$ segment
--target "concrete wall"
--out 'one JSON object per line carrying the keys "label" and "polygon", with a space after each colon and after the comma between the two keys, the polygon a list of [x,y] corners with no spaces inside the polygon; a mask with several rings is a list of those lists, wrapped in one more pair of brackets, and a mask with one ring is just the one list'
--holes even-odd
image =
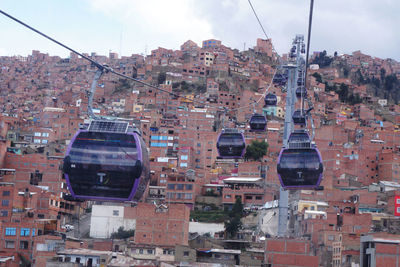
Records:
{"label": "concrete wall", "polygon": [[210,233],[211,236],[213,236],[215,232],[225,231],[224,230],[224,224],[222,223],[216,224],[218,223],[207,223],[193,222],[189,222],[189,233],[194,233],[196,232],[201,235],[208,233]]}
{"label": "concrete wall", "polygon": [[124,207],[120,206],[113,206],[93,205],[92,208],[91,224],[90,231],[90,237],[95,238],[109,238],[113,232],[117,232],[118,228],[122,226],[126,230],[136,229],[136,220],[124,218]]}

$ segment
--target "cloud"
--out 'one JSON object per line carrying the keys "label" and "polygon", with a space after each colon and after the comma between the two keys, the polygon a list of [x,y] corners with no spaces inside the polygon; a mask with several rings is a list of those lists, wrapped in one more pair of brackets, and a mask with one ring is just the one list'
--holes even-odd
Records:
{"label": "cloud", "polygon": [[102,13],[120,22],[123,27],[124,43],[134,50],[139,50],[143,51],[145,44],[153,49],[159,46],[167,48],[179,49],[180,45],[190,39],[198,43],[202,41],[204,37],[212,38],[211,26],[206,20],[201,17],[195,16],[193,8],[193,1],[177,0],[170,1],[156,0],[141,1],[119,0],[115,1],[99,0],[89,0],[94,11]]}
{"label": "cloud", "polygon": [[[400,60],[400,55],[398,50],[400,39],[395,30],[400,23],[400,17],[397,13],[400,8],[400,1],[388,0],[381,1],[363,0],[338,0],[336,1],[314,1],[314,8],[311,41],[311,50],[321,51],[326,50],[331,53],[335,51],[349,53],[356,50],[361,50],[365,53],[385,58],[390,57]],[[234,47],[242,49],[244,41],[248,45],[255,45],[255,38],[266,38],[252,12],[247,0],[229,1],[220,1],[204,0],[195,2],[196,13],[201,17],[205,17],[212,26],[212,31],[216,38]],[[271,0],[252,0],[253,5],[268,35],[272,39],[277,51],[281,53],[287,52],[295,35],[299,33],[307,37],[309,9],[309,1],[287,0],[283,1]]]}
{"label": "cloud", "polygon": [[[44,2],[24,1],[24,4],[16,5],[10,0],[2,0],[8,11],[46,33],[81,52],[95,52],[107,55],[109,50],[127,55],[148,52],[159,47],[179,49],[181,44],[190,39],[201,45],[201,41],[212,38],[221,40],[224,45],[241,50],[255,46],[257,38],[265,38],[247,0],[93,0],[65,2],[54,1]],[[400,23],[400,0],[343,0],[329,1],[321,0],[314,2],[314,11],[311,40],[311,51],[327,50],[331,55],[335,50],[339,53],[349,53],[359,49],[364,53],[383,58],[390,57],[400,61],[400,37],[397,28]],[[297,33],[307,35],[309,0],[251,0],[254,7],[268,35],[279,54],[285,53],[290,49],[292,40]],[[3,17],[1,21],[0,34],[11,37],[3,40],[1,45],[8,53],[19,54],[26,54],[36,49],[46,53],[67,55],[70,53]]]}

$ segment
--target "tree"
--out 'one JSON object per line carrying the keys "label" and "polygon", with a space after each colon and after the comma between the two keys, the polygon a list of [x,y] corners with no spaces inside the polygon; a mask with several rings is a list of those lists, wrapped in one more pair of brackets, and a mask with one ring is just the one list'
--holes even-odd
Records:
{"label": "tree", "polygon": [[317,72],[316,72],[311,75],[314,77],[315,77],[317,82],[322,83],[322,76]]}
{"label": "tree", "polygon": [[112,233],[111,236],[112,239],[125,239],[131,237],[133,237],[135,233],[135,230],[124,230],[124,227],[122,226],[118,228],[117,232]]}
{"label": "tree", "polygon": [[247,146],[245,156],[246,159],[250,159],[255,161],[260,160],[263,156],[267,154],[268,145],[269,144],[265,142],[265,140],[260,141],[256,140],[253,140],[250,145]]}
{"label": "tree", "polygon": [[241,219],[243,215],[243,205],[241,201],[241,197],[237,198],[236,197],[236,201],[232,209],[228,214],[229,218],[225,223],[225,229],[227,233],[230,237],[234,237],[241,227],[242,226]]}
{"label": "tree", "polygon": [[225,222],[225,227],[227,234],[231,237],[235,237],[236,234],[240,228],[241,228],[242,224],[240,220],[240,218],[236,217],[232,217],[234,218],[231,218],[226,221]]}
{"label": "tree", "polygon": [[358,85],[366,83],[365,82],[365,80],[363,74],[362,74],[360,69],[357,69],[357,70],[354,75],[355,75],[355,81]]}
{"label": "tree", "polygon": [[321,68],[329,66],[333,60],[333,58],[329,56],[327,56],[327,53],[325,49],[323,52],[319,53],[319,55],[315,57],[312,63],[313,64],[318,64]]}
{"label": "tree", "polygon": [[347,85],[343,83],[341,83],[338,90],[337,89],[338,96],[339,94],[339,98],[342,102],[346,102],[348,97],[349,89],[348,85]]}
{"label": "tree", "polygon": [[381,68],[380,71],[380,76],[382,83],[384,81],[386,73],[386,70],[383,68]]}
{"label": "tree", "polygon": [[236,200],[234,205],[229,215],[231,217],[237,217],[241,218],[243,215],[243,205],[239,196]]}
{"label": "tree", "polygon": [[189,85],[186,81],[182,81],[181,84],[181,89],[185,91],[189,90]]}

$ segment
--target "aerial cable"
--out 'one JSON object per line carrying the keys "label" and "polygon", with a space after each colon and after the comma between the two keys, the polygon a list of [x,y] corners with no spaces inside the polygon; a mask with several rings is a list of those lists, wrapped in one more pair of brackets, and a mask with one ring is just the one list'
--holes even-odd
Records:
{"label": "aerial cable", "polygon": [[[306,60],[305,65],[304,84],[304,92],[306,92],[307,88],[307,80],[308,66],[309,54],[311,35],[312,18],[313,14],[313,6],[314,0],[310,0],[310,10],[309,15],[308,32],[307,41]],[[307,113],[310,113],[310,118],[312,130],[312,135],[311,140],[313,140],[315,136],[315,127],[313,119],[310,112],[313,108],[312,102],[307,98],[309,109]],[[304,107],[304,99],[301,100],[302,107]]]}
{"label": "aerial cable", "polygon": [[[263,99],[267,94],[269,90],[273,83],[273,80],[271,80],[268,86],[267,86],[265,91],[264,92],[257,101],[254,101],[256,102],[245,106],[233,109],[230,109],[230,111],[235,111],[243,109],[250,107],[256,103],[259,103],[261,99]],[[277,70],[276,68],[275,71],[273,75],[274,76],[276,74]]]}
{"label": "aerial cable", "polygon": [[[258,22],[266,38],[266,39],[270,39],[267,34],[257,14],[250,0],[248,0],[248,2]],[[272,41],[271,39],[271,43],[273,51],[275,52],[279,59],[280,59],[280,57],[273,44],[272,45]]]}
{"label": "aerial cable", "polygon": [[18,19],[12,16],[1,10],[0,9],[0,13],[1,13],[6,16],[22,25],[44,37],[57,44],[76,54],[89,61],[95,65],[99,68],[103,68],[103,66],[97,62],[86,56],[69,47],[41,32],[32,27]]}
{"label": "aerial cable", "polygon": [[198,101],[194,99],[191,99],[187,97],[165,90],[153,85],[144,82],[134,78],[115,71],[111,68],[106,65],[103,65],[92,59],[82,54],[60,42],[54,39],[34,28],[25,23],[18,19],[1,10],[0,9],[0,13],[6,16],[20,24],[33,31],[53,42],[76,54],[81,57],[89,61],[102,71],[105,70],[106,72],[110,72],[116,75],[133,81],[138,83],[171,95],[192,101],[194,103],[205,104],[204,102]]}
{"label": "aerial cable", "polygon": [[314,0],[311,0],[310,3],[310,7],[309,20],[308,29],[307,46],[306,55],[305,72],[305,79],[304,84],[306,90],[307,87],[307,77],[308,69],[309,51],[310,47],[311,31],[312,22],[313,10],[313,6]]}

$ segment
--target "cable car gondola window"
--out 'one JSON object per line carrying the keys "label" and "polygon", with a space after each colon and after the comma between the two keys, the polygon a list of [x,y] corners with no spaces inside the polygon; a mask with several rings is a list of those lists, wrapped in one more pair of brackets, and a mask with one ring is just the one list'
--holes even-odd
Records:
{"label": "cable car gondola window", "polygon": [[318,169],[319,167],[319,162],[320,162],[318,154],[313,150],[299,149],[299,150],[294,152],[294,151],[287,150],[282,153],[282,158],[280,164],[281,168],[284,169]]}
{"label": "cable car gondola window", "polygon": [[137,159],[137,152],[135,140],[134,140],[132,135],[114,134],[86,132],[82,132],[75,140],[70,151],[70,157],[72,162],[84,164],[93,164],[93,163],[118,166],[128,166],[133,165],[131,161]]}
{"label": "cable car gondola window", "polygon": [[239,146],[243,145],[243,140],[241,134],[232,134],[226,133],[222,135],[221,136],[219,140],[219,146]]}

